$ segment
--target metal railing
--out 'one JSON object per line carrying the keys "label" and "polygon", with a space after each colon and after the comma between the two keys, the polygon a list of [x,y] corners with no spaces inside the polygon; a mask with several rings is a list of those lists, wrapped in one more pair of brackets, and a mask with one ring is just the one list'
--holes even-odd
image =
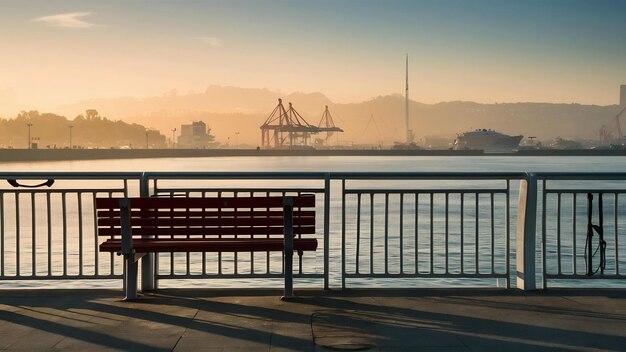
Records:
{"label": "metal railing", "polygon": [[123,265],[111,255],[100,253],[98,249],[99,241],[96,230],[94,201],[96,197],[126,196],[133,195],[133,187],[128,184],[139,183],[140,173],[109,173],[105,174],[71,173],[2,173],[0,179],[3,183],[0,189],[0,280],[106,279],[123,277]]}
{"label": "metal railing", "polygon": [[616,173],[591,174],[587,173],[543,173],[538,176],[542,182],[541,203],[542,214],[541,231],[541,263],[543,287],[548,287],[548,280],[562,283],[562,280],[601,279],[610,280],[626,278],[620,267],[626,265],[626,199],[626,174]]}
{"label": "metal railing", "polygon": [[[330,246],[329,229],[330,190],[328,173],[237,173],[233,172],[211,173],[173,173],[150,173],[145,175],[151,196],[222,197],[288,195],[315,194],[317,201],[316,234],[323,257],[321,272],[318,267],[316,252],[306,252],[296,256],[297,262],[294,272],[294,278],[323,278],[325,288],[329,288],[329,250]],[[157,280],[164,279],[197,278],[282,278],[283,266],[282,254],[274,252],[260,253],[179,253],[161,254],[155,257],[155,272],[152,276]],[[151,270],[144,266],[144,271]],[[145,276],[144,281],[150,279]]]}
{"label": "metal railing", "polygon": [[[165,173],[157,172],[101,173],[41,173],[0,173],[0,281],[22,280],[121,279],[124,272],[121,257],[99,252],[94,206],[95,197],[186,195],[195,197],[316,194],[318,251],[295,259],[296,277],[301,282],[323,281],[324,288],[355,286],[400,286],[422,279],[436,279],[440,286],[504,280],[505,287],[511,287],[510,278],[517,278],[517,287],[533,290],[536,282],[577,285],[567,280],[623,279],[626,256],[626,197],[626,173],[383,173],[267,172]],[[280,255],[268,253],[176,253],[145,256],[142,265],[143,289],[157,288],[158,280],[208,278],[275,278],[283,275]],[[604,267],[595,272],[600,259],[598,245],[598,199],[603,199]],[[592,252],[588,243],[588,194],[593,195],[592,216]],[[593,275],[589,275],[588,257],[594,262]],[[542,241],[535,245],[537,234]]]}
{"label": "metal railing", "polygon": [[506,287],[510,287],[509,273],[510,261],[509,248],[511,228],[511,181],[520,179],[525,175],[521,173],[372,173],[368,174],[336,173],[331,177],[341,180],[342,198],[342,287],[346,287],[346,279],[448,278],[455,279],[504,279]]}

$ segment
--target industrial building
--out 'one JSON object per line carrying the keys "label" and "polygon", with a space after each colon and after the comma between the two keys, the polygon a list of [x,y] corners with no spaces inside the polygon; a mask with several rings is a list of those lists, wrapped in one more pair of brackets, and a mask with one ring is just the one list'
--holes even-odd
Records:
{"label": "industrial building", "polygon": [[181,133],[178,139],[178,148],[185,149],[205,149],[216,145],[215,137],[210,134],[210,130],[205,123],[201,121],[199,121],[181,125]]}

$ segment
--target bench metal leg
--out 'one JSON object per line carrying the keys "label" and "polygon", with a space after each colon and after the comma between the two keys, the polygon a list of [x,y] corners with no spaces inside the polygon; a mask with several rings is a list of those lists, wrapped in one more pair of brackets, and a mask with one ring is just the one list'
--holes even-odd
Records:
{"label": "bench metal leg", "polygon": [[283,200],[284,226],[284,246],[283,265],[285,285],[284,288],[284,295],[282,299],[294,298],[293,285],[293,209],[293,201],[292,197],[285,197]]}
{"label": "bench metal leg", "polygon": [[141,261],[142,271],[141,269],[142,284],[141,291],[152,291],[156,289],[155,270],[155,253],[148,253],[142,257]]}
{"label": "bench metal leg", "polygon": [[126,255],[124,260],[126,268],[124,282],[125,280],[125,300],[132,300],[137,299],[137,279],[138,263],[139,262],[135,261],[134,255]]}

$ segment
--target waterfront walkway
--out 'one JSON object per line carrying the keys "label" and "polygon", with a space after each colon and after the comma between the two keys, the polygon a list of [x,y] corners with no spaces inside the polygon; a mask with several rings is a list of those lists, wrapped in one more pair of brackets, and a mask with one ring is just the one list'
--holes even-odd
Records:
{"label": "waterfront walkway", "polygon": [[122,293],[118,290],[0,290],[0,351],[102,351],[121,350],[144,351],[326,351],[336,349],[361,348],[374,351],[582,351],[591,350],[626,351],[626,290],[556,290],[529,292],[495,289],[395,290],[299,291],[301,298],[288,302],[279,301],[280,291],[246,290],[206,290],[168,289],[145,295],[139,301],[125,302],[120,300]]}

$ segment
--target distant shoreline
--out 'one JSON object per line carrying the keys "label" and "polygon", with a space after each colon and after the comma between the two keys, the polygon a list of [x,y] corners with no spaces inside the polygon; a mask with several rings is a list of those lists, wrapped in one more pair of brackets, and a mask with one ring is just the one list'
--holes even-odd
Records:
{"label": "distant shoreline", "polygon": [[525,150],[508,153],[485,153],[480,150],[465,150],[461,151],[453,150],[267,150],[245,149],[137,149],[130,150],[120,149],[40,149],[36,150],[18,149],[0,149],[0,162],[66,161],[75,160],[122,159],[149,158],[188,158],[211,157],[268,157],[291,156],[626,156],[626,150]]}

